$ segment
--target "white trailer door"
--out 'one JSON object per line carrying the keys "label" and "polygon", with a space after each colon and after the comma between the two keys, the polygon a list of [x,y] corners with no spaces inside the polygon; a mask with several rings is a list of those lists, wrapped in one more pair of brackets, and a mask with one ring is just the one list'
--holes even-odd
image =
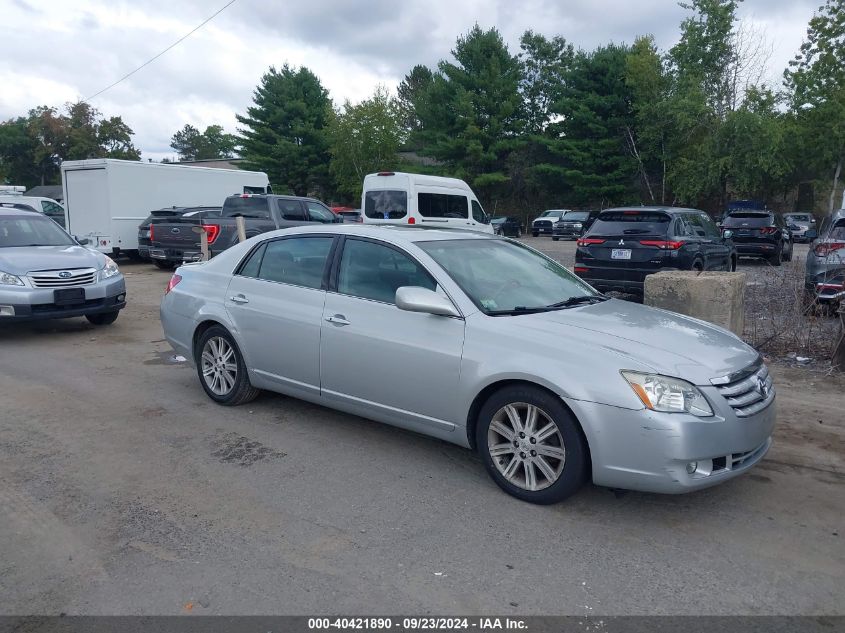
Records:
{"label": "white trailer door", "polygon": [[108,184],[106,167],[99,168],[73,169],[64,171],[64,181],[65,204],[67,211],[67,232],[80,238],[88,238],[91,246],[103,252],[112,252],[111,218],[109,213]]}

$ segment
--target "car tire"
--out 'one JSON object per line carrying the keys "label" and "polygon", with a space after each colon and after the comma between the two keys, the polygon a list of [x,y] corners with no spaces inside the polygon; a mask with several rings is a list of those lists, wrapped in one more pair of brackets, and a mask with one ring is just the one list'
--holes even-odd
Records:
{"label": "car tire", "polygon": [[700,274],[704,271],[704,265],[700,260],[693,262],[691,270]]}
{"label": "car tire", "polygon": [[789,251],[784,255],[783,261],[787,262],[791,262],[793,258],[793,256],[794,246],[790,245]]}
{"label": "car tire", "polygon": [[559,237],[552,237],[553,241],[559,241]]}
{"label": "car tire", "polygon": [[781,266],[783,259],[783,247],[781,246],[777,253],[776,253],[769,258],[769,263],[776,267]]}
{"label": "car tire", "polygon": [[538,237],[539,233],[537,232],[532,232],[532,237]]}
{"label": "car tire", "polygon": [[242,355],[233,337],[223,326],[216,325],[209,328],[202,334],[197,342],[194,353],[198,376],[201,384],[207,395],[218,404],[229,406],[237,406],[254,400],[261,391],[251,385]]}
{"label": "car tire", "polygon": [[[476,447],[488,473],[498,486],[511,495],[527,502],[545,505],[562,501],[579,490],[587,479],[588,448],[575,418],[556,395],[532,385],[515,385],[500,389],[487,400],[480,410],[476,428]],[[525,427],[532,410],[535,422],[530,429]]]}
{"label": "car tire", "polygon": [[116,310],[111,312],[86,315],[86,318],[92,325],[101,326],[109,325],[115,322],[120,312]]}
{"label": "car tire", "polygon": [[729,272],[736,272],[737,270],[737,259],[736,257],[732,257],[730,258],[729,267]]}
{"label": "car tire", "polygon": [[173,270],[175,267],[174,263],[169,261],[156,259],[152,261],[157,269],[164,270]]}

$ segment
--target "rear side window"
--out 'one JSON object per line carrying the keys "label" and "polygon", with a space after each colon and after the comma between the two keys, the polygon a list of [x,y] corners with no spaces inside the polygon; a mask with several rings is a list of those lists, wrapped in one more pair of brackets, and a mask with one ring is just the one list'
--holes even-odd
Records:
{"label": "rear side window", "polygon": [[267,244],[260,266],[258,277],[265,280],[318,289],[322,286],[323,275],[327,260],[333,241],[334,237],[300,237],[272,241]]}
{"label": "rear side window", "polygon": [[238,274],[245,277],[258,278],[262,259],[266,246],[266,242],[255,249],[241,268]]}
{"label": "rear side window", "polygon": [[306,219],[305,212],[300,201],[296,200],[279,199],[277,203],[281,215],[284,220],[293,221],[305,221]]}
{"label": "rear side window", "polygon": [[269,200],[264,197],[230,197],[225,200],[222,213],[223,217],[231,217],[239,215],[251,218],[270,219]]}
{"label": "rear side window", "polygon": [[418,193],[418,210],[421,216],[428,218],[451,218],[464,219],[468,218],[468,200],[466,196],[444,194]]}
{"label": "rear side window", "polygon": [[770,226],[774,224],[774,219],[772,215],[767,214],[744,212],[732,213],[725,218],[723,222],[723,227],[759,227]]}
{"label": "rear side window", "polygon": [[364,203],[364,213],[368,218],[379,219],[403,219],[407,214],[407,192],[400,190],[373,190],[366,192]]}
{"label": "rear side window", "polygon": [[590,231],[590,235],[665,235],[668,231],[670,220],[670,216],[662,212],[631,210],[602,212],[592,226]]}

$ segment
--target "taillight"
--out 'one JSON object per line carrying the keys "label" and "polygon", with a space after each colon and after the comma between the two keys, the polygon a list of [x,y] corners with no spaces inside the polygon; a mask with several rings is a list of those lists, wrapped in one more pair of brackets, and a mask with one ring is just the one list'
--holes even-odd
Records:
{"label": "taillight", "polygon": [[763,227],[759,230],[761,234],[766,235],[773,234],[777,232],[777,227]]}
{"label": "taillight", "polygon": [[814,252],[817,256],[822,257],[826,257],[832,253],[839,250],[845,248],[845,242],[832,242],[828,243],[823,243],[819,244],[814,248]]}
{"label": "taillight", "polygon": [[583,246],[603,244],[605,241],[604,239],[590,238],[582,238],[577,241],[577,246]]}
{"label": "taillight", "polygon": [[574,272],[577,273],[585,273],[589,271],[588,267],[577,266],[575,267],[574,268]]}
{"label": "taillight", "polygon": [[165,296],[182,280],[181,276],[177,274],[173,274],[173,275],[169,281],[165,290]]}
{"label": "taillight", "polygon": [[152,224],[150,224],[149,229],[149,239],[152,241],[154,238],[154,225]]}
{"label": "taillight", "polygon": [[201,225],[207,234],[208,244],[213,244],[217,238],[220,232],[220,225]]}
{"label": "taillight", "polygon": [[408,224],[412,225],[415,224],[415,219],[414,217],[410,217],[408,220]]}
{"label": "taillight", "polygon": [[639,244],[646,246],[653,246],[663,250],[678,250],[684,245],[685,241],[676,241],[654,240],[641,240]]}

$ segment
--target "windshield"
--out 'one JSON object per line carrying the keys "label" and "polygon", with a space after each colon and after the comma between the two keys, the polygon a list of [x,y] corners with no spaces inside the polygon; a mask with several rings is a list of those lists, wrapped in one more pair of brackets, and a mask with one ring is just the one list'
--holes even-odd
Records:
{"label": "windshield", "polygon": [[589,219],[589,212],[581,212],[575,211],[573,212],[569,212],[564,215],[563,219],[570,221],[583,221]]}
{"label": "windshield", "polygon": [[524,309],[545,308],[574,297],[598,295],[593,289],[556,262],[539,254],[520,244],[508,241],[472,239],[458,239],[422,242],[416,244],[437,262],[473,301],[478,308],[487,313]]}
{"label": "windshield", "polygon": [[495,218],[491,220],[491,224],[500,224],[506,222],[507,218],[501,217],[499,218]]}
{"label": "windshield", "polygon": [[0,247],[47,246],[58,246],[73,245],[77,243],[52,220],[42,216],[34,216],[30,217],[0,217]]}
{"label": "windshield", "polygon": [[667,233],[670,220],[669,215],[663,212],[631,210],[622,210],[601,213],[596,220],[589,232],[589,236],[642,235],[663,235]]}
{"label": "windshield", "polygon": [[764,213],[742,212],[732,213],[723,221],[723,227],[731,228],[732,227],[761,227],[773,225],[773,217],[769,214]]}
{"label": "windshield", "polygon": [[564,214],[562,213],[564,212],[557,210],[547,210],[542,213],[540,217],[558,217]]}
{"label": "windshield", "polygon": [[783,217],[790,222],[810,222],[812,217],[808,214],[788,214]]}

